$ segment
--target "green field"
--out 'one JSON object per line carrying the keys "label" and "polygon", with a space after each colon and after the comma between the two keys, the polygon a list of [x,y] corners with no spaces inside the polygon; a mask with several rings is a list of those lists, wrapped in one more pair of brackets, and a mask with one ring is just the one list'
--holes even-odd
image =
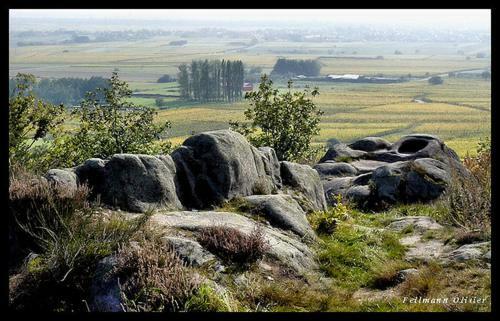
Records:
{"label": "green field", "polygon": [[[475,53],[490,50],[487,43],[432,43],[364,42],[313,43],[295,42],[260,42],[255,45],[242,46],[233,43],[248,42],[252,39],[219,38],[210,36],[205,38],[189,38],[186,46],[167,46],[170,41],[180,39],[175,37],[159,37],[136,42],[118,42],[19,47],[10,49],[10,76],[20,72],[32,73],[39,77],[89,77],[95,75],[108,77],[113,70],[118,70],[120,77],[129,82],[135,94],[163,95],[164,104],[159,111],[159,120],[169,120],[173,124],[168,137],[175,143],[180,143],[191,134],[208,130],[227,128],[229,120],[243,120],[243,112],[248,106],[248,102],[203,104],[181,101],[176,98],[178,89],[176,83],[157,84],[156,80],[163,74],[175,75],[179,64],[189,62],[193,59],[240,59],[248,66],[259,66],[269,73],[278,57],[309,59],[318,58],[322,65],[321,74],[338,73],[348,73],[397,77],[410,75],[419,76],[440,74],[445,75],[443,85],[430,85],[425,79],[393,84],[365,84],[296,82],[295,86],[299,91],[306,85],[319,86],[320,96],[314,99],[324,112],[320,135],[314,138],[314,144],[323,144],[332,138],[347,142],[367,136],[381,136],[393,142],[404,134],[425,132],[438,135],[462,156],[474,151],[477,143],[481,138],[490,135],[491,123],[491,84],[489,80],[448,78],[446,73],[454,71],[490,68],[490,58],[476,58]],[[136,96],[130,99],[135,103],[155,107],[155,97]],[[395,50],[401,51],[403,55],[394,55]],[[427,102],[414,102],[424,97]],[[382,55],[385,59],[372,59]],[[283,88],[285,84],[276,84]]]}

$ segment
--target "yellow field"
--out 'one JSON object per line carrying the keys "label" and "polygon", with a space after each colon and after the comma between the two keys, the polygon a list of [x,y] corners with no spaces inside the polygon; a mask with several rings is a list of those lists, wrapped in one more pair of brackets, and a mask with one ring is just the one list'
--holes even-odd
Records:
{"label": "yellow field", "polygon": [[[174,47],[167,44],[179,37],[159,37],[133,42],[113,42],[9,48],[9,73],[12,77],[18,72],[32,73],[40,77],[88,77],[96,75],[108,77],[112,71],[118,70],[120,77],[128,82],[135,92],[164,95],[177,95],[177,83],[159,84],[155,81],[163,74],[175,75],[180,64],[189,62],[193,59],[242,59],[246,66],[260,66],[268,74],[278,58],[319,59],[322,66],[321,75],[349,73],[368,75],[382,74],[391,77],[432,74],[446,74],[452,71],[488,68],[491,64],[490,58],[476,58],[475,53],[489,50],[489,45],[484,43],[431,43],[361,42],[314,43],[275,41],[261,41],[255,45],[242,47],[233,42],[248,42],[252,39],[228,39],[207,35],[207,37],[189,38],[186,46]],[[332,138],[348,142],[367,136],[380,136],[393,141],[406,134],[421,132],[439,135],[462,156],[469,152],[473,152],[480,138],[491,134],[491,82],[480,79],[445,78],[444,85],[433,86],[422,80],[391,84],[358,84],[296,81],[294,85],[297,90],[302,90],[306,85],[319,87],[320,93],[314,100],[324,112],[320,126],[320,134],[312,140],[316,144],[323,144]],[[243,111],[249,106],[248,102],[204,104],[180,101],[174,97],[164,98],[165,104],[159,112],[158,121],[171,120],[172,126],[168,136],[176,145],[192,134],[208,130],[228,128],[231,120],[244,120]],[[155,98],[132,97],[134,103],[155,107]],[[403,51],[403,55],[394,55],[395,50]],[[415,99],[424,100],[429,103],[417,103]],[[385,59],[369,59],[381,55]],[[285,84],[276,84],[282,90]]]}

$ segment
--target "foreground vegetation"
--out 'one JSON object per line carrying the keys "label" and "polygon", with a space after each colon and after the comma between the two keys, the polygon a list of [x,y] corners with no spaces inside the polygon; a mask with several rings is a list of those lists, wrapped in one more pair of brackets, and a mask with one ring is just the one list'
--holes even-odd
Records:
{"label": "foreground vegetation", "polygon": [[[458,245],[491,240],[491,208],[482,206],[490,203],[490,147],[486,142],[480,146],[476,156],[467,158],[465,163],[474,176],[432,204],[399,205],[378,213],[360,211],[339,197],[336,205],[323,212],[310,213],[308,219],[320,238],[314,248],[320,268],[319,274],[312,272],[300,276],[284,269],[274,269],[260,263],[268,245],[257,230],[247,236],[235,230],[221,226],[203,230],[197,239],[231,267],[224,272],[217,272],[211,267],[189,267],[172,250],[161,242],[159,233],[148,221],[150,213],[134,217],[104,209],[87,201],[88,189],[83,186],[73,192],[59,188],[18,169],[10,179],[10,225],[11,252],[9,279],[11,308],[59,311],[88,311],[94,279],[100,275],[99,262],[112,254],[117,259],[116,272],[125,281],[120,284],[123,311],[490,311],[490,300],[484,304],[464,303],[408,304],[403,298],[477,297],[489,298],[491,294],[491,272],[487,263],[474,261],[444,265],[436,260],[405,260],[406,247],[399,242],[401,238],[414,232],[409,227],[397,232],[386,227],[394,218],[418,215],[430,216],[446,227],[442,230],[426,232],[422,237]],[[420,272],[400,280],[400,270],[416,268]],[[245,207],[237,202],[233,204],[226,204],[224,210],[245,211]],[[477,201],[455,206],[458,194]]]}

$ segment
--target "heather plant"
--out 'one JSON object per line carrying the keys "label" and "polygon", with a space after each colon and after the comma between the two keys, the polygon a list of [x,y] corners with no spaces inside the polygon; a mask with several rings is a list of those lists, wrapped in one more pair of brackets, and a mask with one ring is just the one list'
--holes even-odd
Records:
{"label": "heather plant", "polygon": [[216,226],[203,229],[198,237],[198,240],[202,246],[211,252],[214,253],[227,262],[244,266],[255,262],[263,257],[269,246],[268,242],[264,239],[263,231],[257,227],[248,235],[234,228],[225,226]]}
{"label": "heather plant", "polygon": [[120,279],[121,294],[124,311],[146,312],[157,311],[180,311],[184,309],[184,305],[196,292],[200,283],[191,270],[189,270],[173,249],[166,247],[157,239],[148,240],[143,239],[138,246],[122,246],[117,253],[118,262],[115,270]]}

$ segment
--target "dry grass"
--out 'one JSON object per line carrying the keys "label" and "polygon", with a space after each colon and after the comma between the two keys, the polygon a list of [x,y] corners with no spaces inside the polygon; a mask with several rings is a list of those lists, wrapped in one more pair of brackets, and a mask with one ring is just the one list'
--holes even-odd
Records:
{"label": "dry grass", "polygon": [[178,311],[183,309],[185,303],[195,292],[199,285],[198,280],[178,256],[173,249],[164,247],[161,242],[154,240],[143,241],[139,246],[122,246],[118,252],[118,262],[116,270],[122,282],[121,287],[124,310],[140,312],[157,311]]}
{"label": "dry grass", "polygon": [[268,249],[269,245],[267,241],[264,238],[263,231],[257,227],[248,235],[239,231],[237,229],[225,226],[215,226],[203,229],[199,235],[198,240],[203,247],[215,254],[227,262],[244,266],[253,263],[262,258]]}
{"label": "dry grass", "polygon": [[476,156],[464,158],[464,165],[471,171],[471,176],[464,176],[457,173],[453,174],[453,182],[446,194],[446,200],[449,208],[446,219],[456,226],[460,227],[468,231],[473,231],[478,230],[488,232],[491,228],[491,152],[490,147],[481,145]]}

